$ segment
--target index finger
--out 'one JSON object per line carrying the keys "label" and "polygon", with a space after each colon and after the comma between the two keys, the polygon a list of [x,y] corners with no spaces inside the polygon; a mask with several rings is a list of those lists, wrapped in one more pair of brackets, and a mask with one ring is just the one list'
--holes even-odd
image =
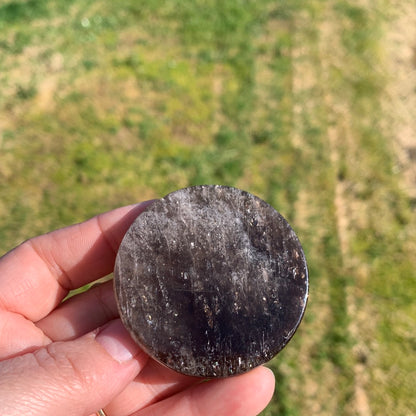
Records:
{"label": "index finger", "polygon": [[153,201],[147,201],[140,204],[119,208],[92,218],[85,222],[67,227],[26,241],[0,259],[0,308],[6,310],[18,313],[33,321],[37,321],[45,316],[58,305],[71,289],[77,288],[108,274],[113,270],[115,258],[118,248],[125,233],[134,220]]}

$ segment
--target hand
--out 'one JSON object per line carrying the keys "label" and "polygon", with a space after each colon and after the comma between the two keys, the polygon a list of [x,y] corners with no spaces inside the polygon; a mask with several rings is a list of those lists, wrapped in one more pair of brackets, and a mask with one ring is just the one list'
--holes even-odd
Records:
{"label": "hand", "polygon": [[0,414],[4,416],[26,415],[37,416],[87,416],[104,407],[108,416],[147,415],[179,416],[227,415],[255,415],[265,407],[273,394],[274,378],[270,370],[262,367],[240,376],[201,383],[199,379],[177,374],[152,360],[133,342],[119,320],[111,282],[98,285],[62,303],[69,291],[109,274],[113,269],[116,252],[124,234],[134,219],[144,210],[146,203],[114,210],[81,223],[28,240],[0,259]]}

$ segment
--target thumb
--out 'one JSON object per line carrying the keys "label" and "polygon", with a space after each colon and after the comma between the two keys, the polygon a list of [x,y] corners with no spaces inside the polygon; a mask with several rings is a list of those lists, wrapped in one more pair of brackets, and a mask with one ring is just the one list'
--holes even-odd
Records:
{"label": "thumb", "polygon": [[73,341],[52,343],[42,349],[0,362],[0,415],[15,416],[24,414],[48,416],[63,414],[70,416],[83,416],[93,413],[106,405],[126,387],[142,369],[147,360],[147,355],[136,345],[122,325],[120,320],[114,320],[99,330]]}

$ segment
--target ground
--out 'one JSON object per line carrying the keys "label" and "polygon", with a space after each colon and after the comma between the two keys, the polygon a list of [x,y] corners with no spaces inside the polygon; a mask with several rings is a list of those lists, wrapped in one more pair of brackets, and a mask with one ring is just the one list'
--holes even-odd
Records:
{"label": "ground", "polygon": [[416,379],[415,297],[416,287],[416,6],[409,0],[304,1],[240,0],[218,1],[178,0],[150,0],[144,5],[128,0],[121,6],[100,0],[80,1],[5,0],[0,7],[0,211],[0,248],[4,252],[28,237],[84,219],[99,212],[136,201],[160,196],[191,184],[218,183],[240,187],[268,201],[288,219],[299,236],[308,259],[311,288],[306,316],[292,342],[270,363],[277,377],[276,395],[263,415],[413,415],[416,411],[412,380]]}

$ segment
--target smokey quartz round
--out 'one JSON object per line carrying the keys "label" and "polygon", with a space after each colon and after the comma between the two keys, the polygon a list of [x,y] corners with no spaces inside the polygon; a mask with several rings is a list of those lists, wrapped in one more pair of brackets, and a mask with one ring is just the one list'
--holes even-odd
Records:
{"label": "smokey quartz round", "polygon": [[242,373],[268,361],[280,351],[292,337],[302,318],[308,295],[308,272],[303,250],[297,237],[287,222],[275,209],[259,198],[239,189],[214,185],[203,185],[178,190],[153,203],[136,219],[127,232],[119,248],[115,266],[115,291],[121,319],[136,342],[155,360],[181,373],[201,377],[224,377]]}

